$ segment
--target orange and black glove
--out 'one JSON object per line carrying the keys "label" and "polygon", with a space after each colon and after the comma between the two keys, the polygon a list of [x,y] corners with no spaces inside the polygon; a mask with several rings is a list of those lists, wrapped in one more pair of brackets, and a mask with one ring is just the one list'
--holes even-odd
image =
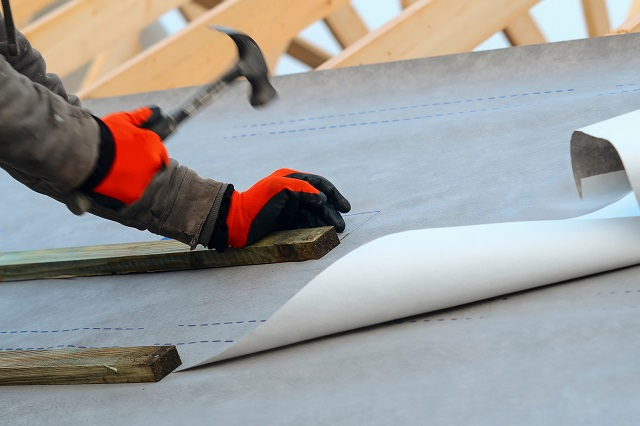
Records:
{"label": "orange and black glove", "polygon": [[236,192],[231,184],[227,189],[211,240],[208,246],[220,251],[229,246],[239,248],[255,242],[273,231],[324,226],[334,226],[337,232],[344,232],[345,223],[339,212],[347,213],[350,209],[350,202],[324,177],[288,169],[280,169],[260,181],[245,192]]}
{"label": "orange and black glove", "polygon": [[100,139],[99,156],[96,166],[91,174],[79,189],[91,196],[94,200],[103,206],[118,209],[133,203],[140,198],[156,173],[170,163],[167,151],[160,138],[157,134],[144,128],[146,124],[154,121],[161,113],[160,108],[154,106],[141,108],[130,112],[120,112],[109,115],[101,119],[96,118],[100,129]]}

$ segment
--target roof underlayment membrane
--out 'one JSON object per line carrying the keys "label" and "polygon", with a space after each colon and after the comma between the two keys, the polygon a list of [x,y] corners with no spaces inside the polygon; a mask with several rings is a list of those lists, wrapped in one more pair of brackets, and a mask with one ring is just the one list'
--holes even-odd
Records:
{"label": "roof underlayment membrane", "polygon": [[[172,374],[157,384],[4,387],[0,389],[0,417],[8,424],[220,423],[337,424],[387,424],[391,423],[480,424],[632,424],[640,416],[639,381],[640,286],[638,277],[640,222],[635,218],[588,221],[565,220],[590,213],[619,199],[624,191],[606,191],[581,199],[575,185],[570,145],[573,131],[640,108],[640,35],[624,35],[276,77],[279,101],[255,111],[246,100],[247,84],[241,83],[184,125],[167,142],[171,156],[206,177],[233,183],[240,191],[281,166],[326,175],[353,204],[340,245],[320,260],[300,263],[99,277],[0,283],[0,351],[35,348],[176,344],[186,367],[218,361]],[[0,182],[4,208],[0,210],[0,248],[9,251],[157,240],[161,238],[89,216],[75,217],[61,204],[31,192],[3,173]],[[194,90],[180,89],[86,102],[97,115],[154,103],[171,110]],[[627,141],[620,155],[626,167],[636,159]]]}

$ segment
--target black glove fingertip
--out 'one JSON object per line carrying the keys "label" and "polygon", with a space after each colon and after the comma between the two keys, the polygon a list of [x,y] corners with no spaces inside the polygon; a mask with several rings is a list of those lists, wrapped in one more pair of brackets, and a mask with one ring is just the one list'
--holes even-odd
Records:
{"label": "black glove fingertip", "polygon": [[296,194],[299,201],[301,205],[304,205],[310,207],[319,207],[327,204],[328,200],[326,195],[322,192],[316,193],[298,192],[294,194]]}

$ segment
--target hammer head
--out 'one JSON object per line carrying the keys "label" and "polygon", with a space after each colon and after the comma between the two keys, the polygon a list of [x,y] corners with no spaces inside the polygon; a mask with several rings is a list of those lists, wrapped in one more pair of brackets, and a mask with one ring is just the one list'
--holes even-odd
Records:
{"label": "hammer head", "polygon": [[234,41],[237,47],[239,58],[234,70],[237,75],[236,77],[243,76],[248,80],[252,87],[252,92],[250,96],[250,102],[252,106],[260,106],[265,104],[277,96],[277,92],[271,84],[268,77],[268,68],[263,53],[255,41],[249,36],[241,32],[230,28],[219,26],[209,26],[209,28],[225,33]]}

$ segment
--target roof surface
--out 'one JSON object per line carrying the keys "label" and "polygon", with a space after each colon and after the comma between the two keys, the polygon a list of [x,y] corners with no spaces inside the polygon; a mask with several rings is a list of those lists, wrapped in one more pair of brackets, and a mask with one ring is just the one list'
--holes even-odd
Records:
{"label": "roof surface", "polygon": [[[266,110],[251,110],[241,84],[187,124],[168,142],[171,155],[206,176],[233,183],[241,190],[281,166],[324,174],[353,202],[341,244],[320,261],[183,272],[7,283],[0,286],[0,350],[24,347],[177,344],[186,364],[196,363],[228,348],[276,311],[315,276],[343,256],[373,239],[405,230],[487,223],[567,218],[587,213],[613,200],[583,203],[574,187],[568,144],[573,130],[639,108],[639,37],[628,35],[293,75],[274,79],[281,99]],[[120,421],[155,424],[209,422],[244,425],[249,422],[367,424],[414,422],[490,424],[503,423],[630,423],[637,418],[639,328],[637,267],[625,269],[376,326],[170,375],[159,384],[0,388],[2,418],[15,424],[36,422],[110,424]],[[88,217],[76,218],[58,204],[21,187],[5,174],[0,180],[4,208],[0,211],[0,243],[4,251],[152,240],[158,237]],[[179,104],[191,91],[177,90],[90,102],[85,105],[99,114],[153,102],[168,108]]]}

